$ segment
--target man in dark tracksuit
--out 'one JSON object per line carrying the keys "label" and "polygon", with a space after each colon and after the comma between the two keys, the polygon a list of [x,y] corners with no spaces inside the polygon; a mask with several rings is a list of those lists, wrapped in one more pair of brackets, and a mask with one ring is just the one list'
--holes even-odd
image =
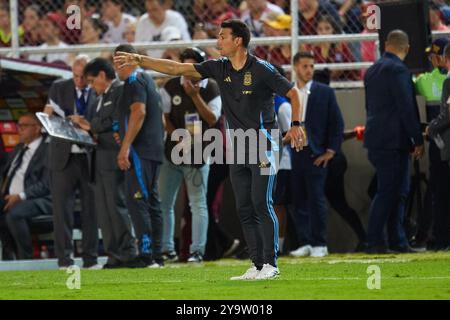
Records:
{"label": "man in dark tracksuit", "polygon": [[[162,121],[161,98],[157,91],[153,79],[141,69],[135,67],[116,68],[120,78],[125,81],[123,92],[120,102],[119,120],[121,148],[117,158],[120,169],[125,170],[125,177],[127,204],[133,223],[134,228],[138,241],[139,255],[138,259],[146,265],[153,267],[162,267],[163,263],[161,251],[162,241],[162,214],[158,192],[158,178],[164,153],[163,136],[164,129]],[[131,53],[137,53],[133,46],[127,45],[120,45],[115,51],[125,51]]]}
{"label": "man in dark tracksuit", "polygon": [[108,258],[107,262],[102,268],[113,268],[130,266],[131,262],[137,257],[135,239],[132,234],[130,217],[126,206],[125,189],[125,175],[119,168],[117,164],[117,155],[120,148],[113,137],[114,131],[114,125],[117,120],[119,106],[118,102],[123,90],[123,86],[120,81],[116,79],[114,68],[110,62],[102,58],[96,58],[88,63],[84,68],[84,72],[87,82],[96,92],[98,96],[96,103],[88,112],[86,119],[78,116],[72,116],[72,121],[91,133],[98,143],[94,152],[95,182],[95,206],[98,218],[99,226],[102,232],[103,246]]}
{"label": "man in dark tracksuit", "polygon": [[[289,97],[292,103],[292,126],[286,135],[297,150],[302,149],[304,137],[299,120],[301,109],[297,89],[276,71],[272,65],[249,54],[247,50],[251,32],[245,24],[237,20],[229,20],[222,23],[217,45],[222,56],[227,58],[206,61],[200,64],[183,63],[123,53],[118,54],[115,58],[115,63],[125,67],[137,65],[172,75],[185,75],[197,78],[214,78],[219,86],[226,118],[230,129],[253,130],[257,135],[264,134],[264,140],[270,142],[270,151],[275,152],[279,147],[275,139],[268,131],[277,128],[274,107],[274,93]],[[230,278],[231,280],[268,279],[278,276],[279,272],[277,265],[278,237],[278,221],[272,205],[272,192],[277,168],[265,175],[265,169],[275,167],[275,159],[268,156],[266,160],[258,159],[259,164],[252,164],[247,160],[242,164],[232,164],[230,168],[231,180],[235,195],[237,208],[253,265],[242,276]],[[245,155],[253,156],[251,150],[245,147]],[[241,146],[234,145],[240,150]]]}

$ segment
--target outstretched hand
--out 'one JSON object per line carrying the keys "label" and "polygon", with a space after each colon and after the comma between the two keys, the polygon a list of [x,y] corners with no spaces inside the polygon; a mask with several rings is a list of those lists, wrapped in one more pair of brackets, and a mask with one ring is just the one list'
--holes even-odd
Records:
{"label": "outstretched hand", "polygon": [[122,52],[118,52],[117,51],[113,58],[114,60],[114,64],[120,69],[127,66],[138,66],[139,64],[139,55],[137,54]]}

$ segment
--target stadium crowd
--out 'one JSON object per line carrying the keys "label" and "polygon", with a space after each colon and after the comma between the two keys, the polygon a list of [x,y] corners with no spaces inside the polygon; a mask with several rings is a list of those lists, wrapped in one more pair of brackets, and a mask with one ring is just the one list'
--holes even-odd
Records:
{"label": "stadium crowd", "polygon": [[[231,18],[237,18],[245,22],[249,27],[253,37],[289,35],[291,26],[289,1],[283,0],[274,1],[260,0],[248,1],[204,0],[179,1],[173,0],[156,1],[152,0],[138,1],[107,0],[102,2],[85,0],[42,1],[20,0],[19,5],[19,28],[20,44],[24,46],[63,46],[75,44],[123,43],[181,40],[216,38],[221,22]],[[299,0],[299,34],[304,35],[357,34],[370,32],[365,27],[366,9],[374,2],[358,0]],[[333,63],[358,61],[371,62],[375,61],[375,45],[371,41],[360,43],[326,43],[314,45],[303,45],[301,49],[312,50],[318,63]],[[450,29],[450,7],[440,0],[431,1],[429,17],[432,30],[446,31]],[[290,64],[291,58],[289,46],[270,46],[253,48],[256,55],[274,64]],[[0,47],[7,47],[11,45],[11,24],[7,2],[3,0],[0,3]],[[57,62],[71,65],[75,55],[63,54],[49,54],[24,57],[34,61]],[[81,29],[70,30],[65,26],[69,16],[66,12],[69,5],[77,5],[81,10]],[[332,80],[354,80],[363,78],[356,71],[346,72],[334,71],[332,75]],[[180,51],[175,50],[154,50],[148,52],[151,56],[176,58]],[[210,57],[216,58],[218,54],[214,47],[204,48]],[[92,58],[98,56],[108,56],[106,52],[89,53]]]}
{"label": "stadium crowd", "polygon": [[[194,127],[200,120],[202,128],[216,128],[225,133],[226,123],[217,82],[210,79],[198,82],[185,76],[158,82],[158,89],[152,79],[134,68],[122,70],[112,62],[112,52],[84,53],[75,54],[61,53],[37,54],[21,57],[29,60],[71,66],[73,79],[55,81],[50,90],[45,112],[50,115],[70,116],[71,121],[90,133],[98,143],[94,159],[89,148],[51,139],[41,133],[41,124],[34,114],[23,115],[18,122],[21,144],[8,156],[2,153],[2,207],[0,215],[0,238],[4,260],[33,258],[30,218],[43,215],[53,216],[55,251],[59,266],[63,268],[72,265],[73,244],[72,240],[74,197],[81,200],[82,255],[85,268],[98,268],[98,227],[102,230],[103,250],[109,257],[103,268],[128,267],[160,267],[168,262],[185,261],[193,263],[233,256],[249,257],[245,249],[237,252],[241,242],[225,231],[220,223],[225,181],[230,172],[227,164],[176,165],[169,158],[173,147],[168,139],[162,141],[162,127],[168,136],[176,129]],[[430,185],[433,213],[422,219],[422,227],[413,238],[404,240],[404,202],[410,186],[398,190],[398,198],[391,199],[378,188],[367,229],[356,212],[348,203],[343,187],[347,161],[340,147],[345,139],[343,119],[334,92],[329,86],[330,80],[364,80],[367,91],[375,96],[378,89],[371,79],[377,76],[375,68],[368,73],[350,71],[314,72],[314,63],[376,61],[374,42],[365,42],[357,44],[335,43],[302,44],[299,52],[292,58],[290,46],[263,46],[252,48],[252,53],[276,66],[293,64],[304,112],[301,120],[308,133],[308,147],[296,154],[286,145],[283,150],[281,164],[274,194],[274,209],[280,223],[279,253],[300,257],[322,257],[328,254],[326,235],[328,204],[350,225],[358,240],[354,251],[367,253],[412,252],[427,250],[449,250],[449,213],[450,177],[448,164],[437,149],[430,150],[432,179]],[[130,43],[216,38],[223,22],[232,19],[239,19],[247,25],[253,37],[291,35],[290,1],[149,0],[132,3],[119,0],[91,1],[42,1],[20,0],[20,41],[22,46],[58,46],[63,48],[73,44],[122,43],[116,51],[136,52]],[[372,2],[353,0],[299,0],[300,35],[325,35],[370,32],[364,26],[366,8]],[[434,42],[428,52],[433,71],[416,79],[416,93],[431,100],[428,134],[432,145],[448,131],[442,115],[450,90],[429,90],[430,85],[443,87],[450,64],[449,39],[442,38]],[[153,50],[140,54],[182,62],[199,63],[221,56],[216,47],[179,49]],[[134,117],[140,111],[153,116],[143,121],[130,148],[134,166],[136,153],[151,171],[143,171],[143,178],[126,172],[130,164],[124,148],[133,128],[115,128],[115,123]],[[174,208],[178,190],[184,183],[185,217],[192,227],[180,236],[178,245],[174,243]],[[450,30],[450,7],[442,1],[431,1],[430,20],[433,30]],[[0,48],[11,45],[11,25],[7,1],[0,0]],[[275,111],[282,132],[286,132],[291,125],[290,100],[276,95]],[[401,33],[391,35],[389,51],[382,62],[388,64],[402,56],[407,40]],[[366,140],[370,160],[377,170],[378,185],[390,187],[386,165],[380,164],[379,153],[370,153],[375,147]],[[68,30],[66,10],[70,4],[81,6],[82,30]],[[296,239],[289,247],[283,245],[289,221]],[[398,101],[409,101],[412,96],[408,90],[412,84],[407,81]],[[421,132],[414,144],[417,160],[421,156],[423,144]],[[384,203],[391,216],[377,213],[378,203]],[[390,121],[395,127],[404,119],[392,117]],[[369,125],[383,131],[385,123]],[[387,224],[389,237],[385,240],[382,232]],[[151,145],[139,136],[152,136]],[[420,127],[419,119],[412,117],[409,121]],[[130,114],[121,114],[123,108],[130,108]],[[401,163],[401,169],[409,168],[409,163]],[[400,132],[400,136],[418,133]],[[154,110],[159,100],[162,108]],[[116,79],[116,73],[125,84]]]}

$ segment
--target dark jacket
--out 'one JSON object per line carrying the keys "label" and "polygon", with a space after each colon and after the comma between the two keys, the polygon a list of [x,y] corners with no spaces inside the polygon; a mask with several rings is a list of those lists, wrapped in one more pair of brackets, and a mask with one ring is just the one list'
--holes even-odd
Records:
{"label": "dark jacket", "polygon": [[367,117],[364,144],[366,148],[371,149],[408,150],[415,146],[423,145],[423,139],[421,131],[417,103],[415,97],[411,74],[404,63],[395,55],[389,53],[385,53],[373,66],[369,68],[365,76],[364,81],[366,93],[366,107]]}
{"label": "dark jacket", "polygon": [[333,89],[324,84],[313,81],[308,99],[305,120],[305,125],[309,146],[314,154],[319,155],[323,154],[327,149],[331,149],[337,152],[340,150],[343,138],[344,124],[342,116]]}
{"label": "dark jacket", "polygon": [[[65,116],[73,115],[75,106],[75,97],[76,93],[73,79],[56,80],[50,88],[48,97],[49,103],[51,99],[55,103],[65,112]],[[68,162],[71,151],[72,144],[69,142],[56,139],[51,139],[50,146],[49,169],[60,171],[65,168]],[[95,102],[95,94],[92,88],[89,92],[88,105],[88,112]]]}
{"label": "dark jacket", "polygon": [[[34,201],[42,211],[47,214],[52,214],[52,208],[49,184],[49,171],[47,166],[48,160],[47,158],[48,154],[48,143],[45,136],[44,136],[42,141],[32,158],[26,171],[24,181],[26,200]],[[19,144],[14,149],[9,156],[8,161],[1,175],[2,182],[10,168],[12,163],[16,156],[22,149],[25,145]]]}
{"label": "dark jacket", "polygon": [[441,103],[440,114],[434,119],[430,122],[429,127],[429,134],[431,138],[437,140],[441,140],[442,143],[437,142],[441,152],[441,159],[444,161],[450,161],[450,117],[449,113],[450,83],[450,78],[447,78],[444,83],[443,86]]}
{"label": "dark jacket", "polygon": [[[120,147],[116,142],[113,136],[113,121],[118,121],[119,103],[119,99],[123,90],[123,86],[119,80],[114,80],[111,85],[107,93],[103,94],[103,98],[99,97],[88,111],[87,118],[91,125],[91,132],[97,140],[97,146],[95,152],[95,166],[96,170],[105,170],[109,171],[118,169],[117,161],[117,157]],[[101,107],[97,113],[97,105],[102,98]]]}

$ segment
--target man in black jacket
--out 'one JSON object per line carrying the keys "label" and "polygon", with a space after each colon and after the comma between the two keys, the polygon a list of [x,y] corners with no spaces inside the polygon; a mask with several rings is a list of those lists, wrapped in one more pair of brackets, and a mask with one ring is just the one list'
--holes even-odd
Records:
{"label": "man in black jacket", "polygon": [[3,171],[1,181],[1,191],[2,207],[0,211],[0,238],[6,251],[4,255],[12,258],[14,254],[13,248],[17,247],[17,259],[32,259],[32,247],[31,234],[29,229],[28,220],[35,216],[52,214],[49,184],[49,173],[46,167],[47,157],[47,144],[41,133],[41,125],[34,114],[29,113],[22,116],[18,122],[20,142],[12,152]]}

